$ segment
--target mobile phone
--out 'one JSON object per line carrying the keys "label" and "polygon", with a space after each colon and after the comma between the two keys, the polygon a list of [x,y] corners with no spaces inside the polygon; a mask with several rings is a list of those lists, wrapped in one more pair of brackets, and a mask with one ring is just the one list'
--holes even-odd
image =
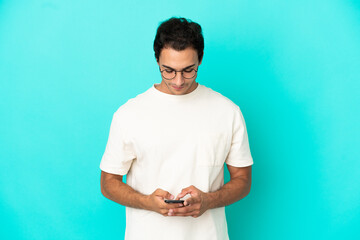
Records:
{"label": "mobile phone", "polygon": [[165,201],[164,199],[165,203],[170,203],[168,204],[175,203],[182,203],[183,205],[184,201],[185,200],[171,200],[165,199]]}

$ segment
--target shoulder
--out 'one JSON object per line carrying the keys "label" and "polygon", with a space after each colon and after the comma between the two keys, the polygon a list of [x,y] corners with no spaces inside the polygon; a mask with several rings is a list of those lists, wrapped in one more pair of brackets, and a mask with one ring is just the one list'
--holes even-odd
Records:
{"label": "shoulder", "polygon": [[216,91],[210,88],[203,85],[202,84],[203,92],[203,96],[206,101],[214,107],[216,108],[220,108],[224,110],[227,110],[232,112],[236,112],[240,111],[240,107],[227,97]]}
{"label": "shoulder", "polygon": [[134,97],[129,99],[115,111],[114,116],[114,117],[119,118],[128,118],[132,116],[136,116],[137,113],[145,108],[146,108],[146,104],[149,103],[149,99],[150,91],[148,90],[142,93],[141,93]]}

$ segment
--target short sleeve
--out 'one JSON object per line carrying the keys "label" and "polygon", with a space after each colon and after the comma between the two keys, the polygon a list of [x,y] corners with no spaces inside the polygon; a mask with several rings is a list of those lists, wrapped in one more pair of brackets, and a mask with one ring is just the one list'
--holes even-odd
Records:
{"label": "short sleeve", "polygon": [[236,109],[233,122],[233,127],[232,140],[230,150],[226,160],[226,164],[236,167],[244,167],[252,165],[253,161],[250,150],[248,136],[245,121],[239,107],[237,105]]}
{"label": "short sleeve", "polygon": [[127,174],[131,166],[132,162],[136,157],[134,152],[133,145],[127,138],[126,127],[124,123],[121,119],[121,115],[116,112],[113,116],[112,120],[108,139],[105,151],[101,160],[100,167],[102,171],[110,173],[119,175],[123,175]]}

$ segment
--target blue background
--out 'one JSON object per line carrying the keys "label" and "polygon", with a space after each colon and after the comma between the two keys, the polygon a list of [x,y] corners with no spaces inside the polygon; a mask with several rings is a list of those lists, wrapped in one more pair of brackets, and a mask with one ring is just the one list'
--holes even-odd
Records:
{"label": "blue background", "polygon": [[123,207],[103,197],[100,191],[100,173],[99,164],[106,145],[112,115],[121,104],[161,81],[152,47],[156,29],[160,22],[173,16],[184,16],[202,24],[205,41],[205,55],[199,71],[198,81],[228,97],[240,106],[246,121],[251,149],[254,160],[252,191],[246,198],[226,208],[230,239],[360,239],[360,144],[359,140],[360,104],[360,2],[335,0],[319,1],[288,1],[282,0],[244,1],[124,1],[46,0],[20,1],[0,0],[0,231],[0,239],[122,239],[125,228],[125,211]]}

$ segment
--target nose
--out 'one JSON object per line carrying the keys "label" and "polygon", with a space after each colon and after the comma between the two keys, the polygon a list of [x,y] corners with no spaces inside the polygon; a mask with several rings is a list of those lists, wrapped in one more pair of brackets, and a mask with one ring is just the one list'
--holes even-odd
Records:
{"label": "nose", "polygon": [[178,72],[173,80],[173,83],[177,86],[182,86],[185,81],[184,80],[182,76],[181,72]]}

